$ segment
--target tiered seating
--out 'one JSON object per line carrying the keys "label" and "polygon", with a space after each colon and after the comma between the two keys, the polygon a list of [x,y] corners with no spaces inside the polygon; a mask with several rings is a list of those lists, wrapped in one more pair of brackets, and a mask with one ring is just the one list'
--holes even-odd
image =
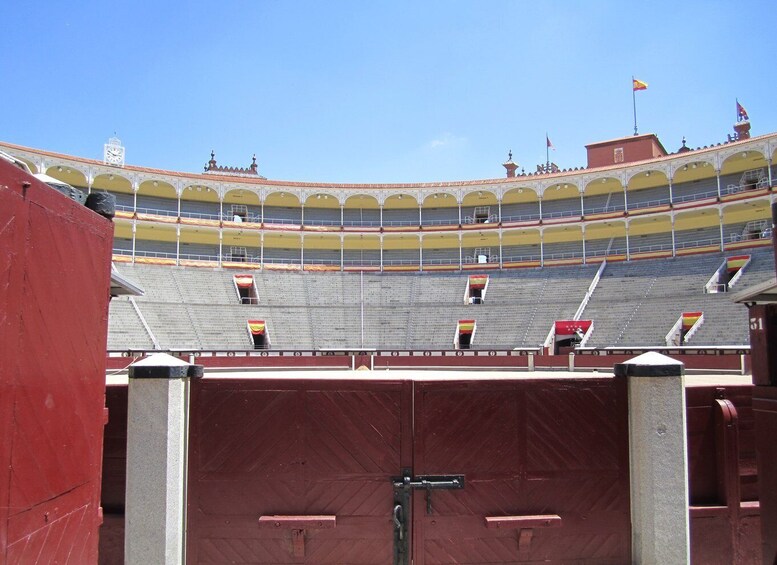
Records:
{"label": "tiered seating", "polygon": [[[466,305],[464,299],[467,277],[465,273],[370,274],[254,271],[258,300],[257,305],[240,305],[233,284],[234,271],[124,264],[119,269],[146,289],[146,295],[135,300],[162,348],[251,348],[251,341],[245,327],[247,319],[265,319],[271,344],[274,349],[381,348],[435,349],[452,348],[458,319],[476,319],[477,325],[472,346],[476,349],[539,347],[555,320],[572,318],[599,266],[551,267],[492,272],[482,305]],[[704,294],[704,285],[723,262],[727,254],[708,254],[668,259],[609,263],[582,318],[595,321],[590,346],[664,345],[666,335],[683,311],[703,311],[706,320],[690,343],[698,345],[737,345],[748,343],[746,308],[731,302],[729,293]],[[148,348],[151,341],[128,301],[117,299],[111,309],[110,348]],[[775,276],[772,249],[757,249],[736,288],[737,292]]]}
{"label": "tiered seating", "polygon": [[142,349],[153,349],[153,343],[150,336],[143,326],[131,302],[126,298],[114,298],[110,304],[108,339],[107,346],[109,350],[131,347]]}
{"label": "tiered seating", "polygon": [[[745,308],[732,302],[726,293],[704,294],[704,285],[725,258],[725,254],[710,254],[682,258],[618,263],[608,265],[582,318],[594,320],[595,328],[589,346],[645,345],[665,345],[665,337],[683,311],[704,311],[705,322],[692,340],[693,345],[738,345],[748,343],[747,312]],[[746,272],[737,291],[759,281],[755,271]],[[774,265],[766,253],[760,252],[763,257],[764,271],[770,268],[773,277]]]}

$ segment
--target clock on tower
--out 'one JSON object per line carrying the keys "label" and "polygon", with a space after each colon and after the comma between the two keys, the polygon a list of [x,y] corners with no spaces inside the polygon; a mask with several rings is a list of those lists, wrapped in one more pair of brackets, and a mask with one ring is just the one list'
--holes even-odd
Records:
{"label": "clock on tower", "polygon": [[123,167],[125,160],[125,148],[121,145],[121,141],[116,137],[111,137],[104,146],[104,163],[107,164]]}

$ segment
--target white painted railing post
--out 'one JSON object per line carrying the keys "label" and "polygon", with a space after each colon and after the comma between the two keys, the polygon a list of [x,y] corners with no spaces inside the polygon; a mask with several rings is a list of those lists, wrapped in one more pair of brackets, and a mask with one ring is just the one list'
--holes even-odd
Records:
{"label": "white painted railing post", "polygon": [[185,547],[185,481],[188,428],[188,399],[190,378],[203,376],[203,368],[163,353],[157,353],[137,362],[129,367],[127,442],[127,463],[125,529],[125,564],[130,565],[170,565],[183,563]]}
{"label": "white painted railing post", "polygon": [[690,563],[689,507],[684,376],[684,364],[655,352],[649,352],[614,367],[615,376],[628,378],[629,434],[632,533],[632,562],[636,564],[683,564]]}

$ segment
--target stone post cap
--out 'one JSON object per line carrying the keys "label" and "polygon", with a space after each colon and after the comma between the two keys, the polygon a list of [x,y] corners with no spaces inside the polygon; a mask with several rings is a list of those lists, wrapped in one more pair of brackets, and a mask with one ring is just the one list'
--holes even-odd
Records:
{"label": "stone post cap", "polygon": [[660,353],[650,351],[622,363],[614,364],[614,375],[620,377],[638,377],[643,376],[647,377],[666,376],[680,376],[684,375],[684,364],[680,361],[673,359]]}
{"label": "stone post cap", "polygon": [[129,378],[148,378],[173,379],[189,377],[196,378],[202,377],[204,372],[204,366],[192,364],[165,353],[156,353],[132,364],[129,368],[128,374]]}

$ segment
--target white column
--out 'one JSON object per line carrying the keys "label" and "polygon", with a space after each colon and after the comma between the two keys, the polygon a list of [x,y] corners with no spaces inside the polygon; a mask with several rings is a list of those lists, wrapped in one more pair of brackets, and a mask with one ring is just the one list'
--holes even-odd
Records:
{"label": "white column", "polygon": [[720,237],[720,249],[722,253],[725,247],[724,238],[724,233],[723,212],[722,205],[718,204],[719,217]]}
{"label": "white column", "polygon": [[176,265],[180,265],[180,225],[179,223],[176,227]]}
{"label": "white column", "polygon": [[670,228],[671,232],[672,244],[672,257],[676,257],[676,245],[675,222],[675,215],[673,211],[672,211],[670,216],[671,224]]}
{"label": "white column", "polygon": [[132,226],[132,263],[134,264],[135,262],[136,250],[136,227],[137,219],[133,217]]}
{"label": "white column", "polygon": [[655,352],[650,352],[613,367],[616,377],[628,377],[629,432],[632,538],[632,562],[639,564],[690,564],[689,507],[687,460],[685,391],[684,384],[684,365],[680,362]]}
{"label": "white column", "polygon": [[503,230],[500,225],[499,232],[499,268],[503,270]]}
{"label": "white column", "polygon": [[218,231],[219,239],[218,264],[219,268],[220,267],[222,266],[223,246],[223,231],[221,227],[219,227],[219,233]]}
{"label": "white column", "polygon": [[[629,222],[627,217],[625,224],[626,247],[626,261],[630,260],[630,252],[629,231]],[[672,232],[674,235],[674,231],[672,228]]]}
{"label": "white column", "polygon": [[458,235],[459,249],[459,271],[463,270],[463,257],[462,238],[462,234],[460,231]]}
{"label": "white column", "polygon": [[185,485],[188,421],[189,378],[202,376],[203,366],[192,365],[166,354],[156,354],[130,366],[128,392],[126,505],[125,518],[125,564],[130,565],[145,565],[149,564],[170,565],[182,563],[184,555],[186,494]]}
{"label": "white column", "polygon": [[423,272],[423,235],[422,233],[419,237],[419,270]]}
{"label": "white column", "polygon": [[720,172],[720,169],[716,169],[716,174],[717,192],[718,200],[720,200],[721,196]]}

